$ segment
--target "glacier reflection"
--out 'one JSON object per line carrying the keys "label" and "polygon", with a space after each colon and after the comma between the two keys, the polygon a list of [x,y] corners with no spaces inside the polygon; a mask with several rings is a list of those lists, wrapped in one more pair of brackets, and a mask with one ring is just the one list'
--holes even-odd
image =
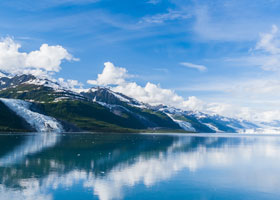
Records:
{"label": "glacier reflection", "polygon": [[32,135],[28,136],[26,135],[25,139],[22,144],[21,144],[14,149],[6,155],[0,158],[0,166],[12,165],[23,160],[26,156],[34,154],[44,150],[45,148],[49,148],[53,146],[59,141],[60,135],[58,135],[51,133],[43,133],[41,134]]}
{"label": "glacier reflection", "polygon": [[[275,174],[280,166],[280,149],[278,137],[244,137],[238,138],[216,137],[178,136],[157,136],[147,135],[131,136],[125,141],[122,136],[111,140],[99,135],[85,135],[81,137],[60,137],[61,142],[56,145],[50,141],[58,140],[51,137],[48,143],[44,146],[41,139],[31,139],[34,143],[38,142],[38,148],[32,147],[32,141],[23,144],[30,145],[30,149],[20,146],[0,159],[3,164],[9,164],[8,168],[0,168],[1,179],[0,192],[0,199],[56,199],[56,191],[64,189],[71,193],[71,189],[77,185],[81,185],[86,191],[90,190],[93,197],[102,200],[121,199],[125,198],[127,189],[132,189],[142,184],[147,188],[151,188],[159,183],[164,182],[179,174],[190,173],[194,174],[204,169],[219,170],[226,169],[235,173],[247,173],[254,169],[257,175],[238,184],[243,187],[257,187],[264,192],[276,191],[280,181]],[[269,171],[264,171],[263,163],[267,161],[272,162],[273,166]],[[241,166],[247,166],[252,167],[242,171],[237,168]],[[29,166],[25,165],[24,159],[29,159]],[[234,173],[227,176],[234,181]],[[22,164],[14,162],[23,158]],[[223,183],[211,183],[219,185]],[[20,154],[22,148],[24,153]]]}

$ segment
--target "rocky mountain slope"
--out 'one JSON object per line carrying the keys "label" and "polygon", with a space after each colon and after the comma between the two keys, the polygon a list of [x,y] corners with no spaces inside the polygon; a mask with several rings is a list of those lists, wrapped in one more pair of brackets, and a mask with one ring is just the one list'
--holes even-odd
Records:
{"label": "rocky mountain slope", "polygon": [[[1,112],[0,117],[0,131],[53,131],[57,132],[68,131],[129,132],[154,131],[170,131],[205,132],[209,133],[220,132],[240,132],[249,129],[255,129],[260,128],[258,125],[244,120],[234,119],[216,115],[210,115],[198,112],[189,111],[185,111],[162,105],[160,106],[152,106],[140,102],[130,97],[112,91],[108,88],[100,87],[85,89],[79,91],[63,87],[58,82],[46,79],[38,78],[32,75],[8,76],[2,75],[0,78],[0,108]],[[7,118],[14,120],[5,120]]]}

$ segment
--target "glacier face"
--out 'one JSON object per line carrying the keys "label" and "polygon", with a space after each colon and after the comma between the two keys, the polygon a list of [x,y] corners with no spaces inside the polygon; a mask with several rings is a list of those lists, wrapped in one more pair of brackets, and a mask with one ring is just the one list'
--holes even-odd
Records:
{"label": "glacier face", "polygon": [[10,99],[0,98],[1,101],[8,107],[18,115],[24,119],[25,119],[27,123],[28,123],[39,132],[63,132],[63,128],[61,124],[54,118],[38,113],[34,112],[30,110],[31,103],[22,100],[16,99]]}

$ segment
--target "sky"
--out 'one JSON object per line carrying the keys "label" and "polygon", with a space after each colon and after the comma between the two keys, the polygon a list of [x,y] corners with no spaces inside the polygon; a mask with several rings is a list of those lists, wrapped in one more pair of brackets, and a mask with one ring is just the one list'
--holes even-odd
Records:
{"label": "sky", "polygon": [[67,84],[85,88],[98,85],[109,86],[114,90],[136,98],[141,101],[155,105],[161,103],[177,107],[186,110],[195,110],[251,120],[267,121],[280,120],[280,72],[280,0],[257,0],[253,2],[248,0],[113,0],[10,0],[0,2],[0,70],[11,73],[28,73],[49,76]]}

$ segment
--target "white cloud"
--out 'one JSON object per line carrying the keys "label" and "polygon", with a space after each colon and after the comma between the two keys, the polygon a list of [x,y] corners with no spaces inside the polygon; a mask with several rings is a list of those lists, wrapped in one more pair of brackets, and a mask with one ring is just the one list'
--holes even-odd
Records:
{"label": "white cloud", "polygon": [[83,84],[79,82],[76,80],[70,80],[72,79],[64,80],[63,78],[59,78],[58,81],[58,82],[62,87],[73,90],[78,92],[80,90],[83,88]]}
{"label": "white cloud", "polygon": [[32,67],[36,68],[45,69],[46,71],[50,71],[59,72],[61,68],[60,69],[60,65],[63,59],[70,61],[72,60],[76,60],[68,53],[66,49],[65,49],[61,46],[50,46],[47,44],[43,44],[40,48],[40,50],[30,52],[27,56],[26,61],[26,66],[28,67]]}
{"label": "white cloud", "polygon": [[173,106],[179,108],[187,109],[196,110],[202,109],[202,102],[195,97],[190,97],[186,99],[176,94],[173,90],[160,88],[160,86],[149,82],[143,87],[139,85],[135,82],[129,82],[125,80],[128,78],[133,76],[129,74],[125,68],[115,67],[113,63],[107,61],[104,65],[103,73],[99,74],[97,80],[88,80],[87,83],[94,85],[99,85],[103,86],[114,85],[111,89],[117,92],[119,92],[136,99],[142,102],[147,103],[153,105],[159,105],[161,104]]}
{"label": "white cloud", "polygon": [[207,67],[206,67],[203,65],[199,65],[187,62],[184,62],[180,63],[180,64],[186,67],[196,69],[202,72],[203,72],[207,71]]}
{"label": "white cloud", "polygon": [[280,69],[280,36],[278,28],[276,25],[272,25],[272,29],[270,33],[263,33],[260,35],[260,39],[256,46],[255,50],[257,51],[255,52],[260,54],[261,55],[252,56],[249,60],[257,65],[261,66],[262,69],[268,71],[279,71]]}
{"label": "white cloud", "polygon": [[256,48],[258,50],[262,50],[269,53],[274,54],[279,54],[280,52],[280,36],[278,32],[279,32],[278,28],[276,25],[272,25],[272,29],[270,33],[262,33],[261,36],[260,41],[257,43]]}
{"label": "white cloud", "polygon": [[125,68],[115,67],[112,62],[107,62],[105,63],[104,64],[104,68],[102,73],[100,74],[98,74],[98,76],[97,80],[90,80],[86,81],[90,84],[95,85],[100,85],[104,86],[109,85],[119,85],[125,83],[125,78],[127,78],[131,75],[128,75],[127,71]]}
{"label": "white cloud", "polygon": [[14,71],[16,67],[21,67],[26,64],[25,63],[25,62],[27,55],[26,53],[21,53],[18,51],[21,46],[13,41],[11,38],[4,38],[0,43],[0,69],[6,71],[12,70]]}
{"label": "white cloud", "polygon": [[142,102],[144,102],[153,105],[160,105],[160,104],[172,106],[179,108],[186,109],[194,110],[198,110],[202,108],[201,105],[202,102],[195,97],[189,97],[188,99],[184,99],[184,98],[178,95],[173,91],[169,89],[164,89],[160,87],[161,86],[149,82],[143,87],[134,82],[130,82],[125,84],[119,85],[111,89],[115,90],[114,91],[122,93],[132,97]]}
{"label": "white cloud", "polygon": [[38,76],[41,75],[49,75],[53,73],[58,72],[62,69],[60,66],[63,60],[72,61],[76,61],[79,59],[74,58],[66,49],[58,45],[54,46],[50,46],[47,44],[43,44],[38,51],[32,51],[29,53],[24,52],[20,52],[21,45],[18,43],[16,43],[12,38],[9,37],[0,39],[0,70],[10,73],[15,74],[30,73]]}

